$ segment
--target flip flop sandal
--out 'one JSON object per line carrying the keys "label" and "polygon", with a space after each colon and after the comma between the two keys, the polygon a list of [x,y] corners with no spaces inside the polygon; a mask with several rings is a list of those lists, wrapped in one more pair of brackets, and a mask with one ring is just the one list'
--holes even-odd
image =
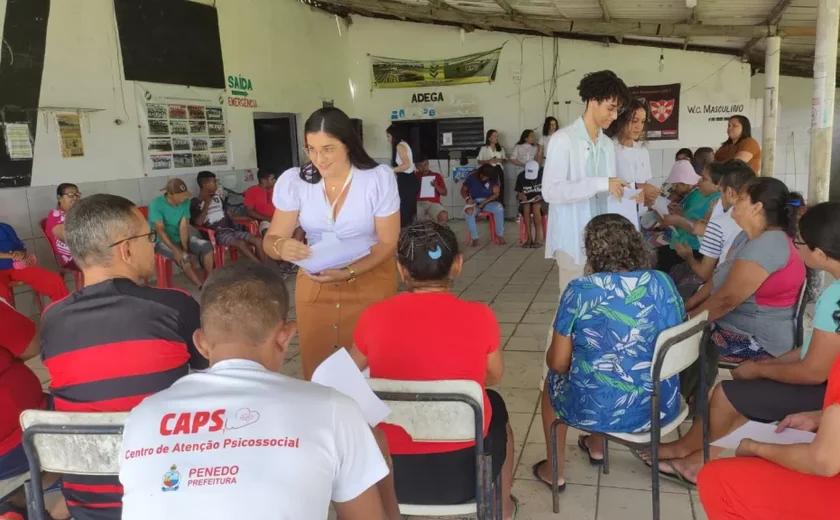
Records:
{"label": "flip flop sandal", "polygon": [[[548,463],[547,459],[543,459],[532,466],[532,473],[539,483],[540,482],[545,485],[551,490],[552,486],[550,482],[545,481],[539,474],[539,469],[542,464],[546,464]],[[558,486],[558,493],[562,493],[566,488],[566,483],[564,482],[563,484]]]}
{"label": "flip flop sandal", "polygon": [[512,520],[516,520],[518,513],[520,505],[518,500],[514,495],[510,495],[510,498],[513,504],[514,508],[514,512],[512,518]]}
{"label": "flip flop sandal", "polygon": [[543,244],[535,241],[534,243],[533,241],[531,247],[537,249],[543,247]]}
{"label": "flip flop sandal", "polygon": [[579,448],[583,450],[587,454],[591,466],[601,466],[605,463],[603,459],[597,459],[593,458],[590,451],[588,446],[586,444],[585,440],[591,436],[587,435],[583,435],[578,437],[578,444]]}
{"label": "flip flop sandal", "polygon": [[[665,463],[670,467],[671,472],[664,471],[660,468],[659,473],[661,479],[662,479],[689,490],[697,490],[696,484],[689,481],[683,476],[669,460],[661,460],[660,463]],[[632,455],[643,463],[652,470],[652,464],[644,459],[640,454],[638,450],[631,449],[630,451]]]}
{"label": "flip flop sandal", "polygon": [[521,247],[524,248],[530,248],[534,247],[531,245],[533,244],[531,241],[527,241],[523,243]]}

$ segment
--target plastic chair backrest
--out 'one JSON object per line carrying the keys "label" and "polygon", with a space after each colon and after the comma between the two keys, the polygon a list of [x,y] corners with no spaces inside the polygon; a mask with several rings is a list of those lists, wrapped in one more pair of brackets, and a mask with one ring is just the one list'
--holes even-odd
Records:
{"label": "plastic chair backrest", "polygon": [[19,418],[24,432],[24,443],[31,442],[37,454],[41,471],[82,475],[117,475],[119,471],[119,455],[122,439],[122,429],[128,413],[75,413],[34,410],[25,410]]}
{"label": "plastic chair backrest", "polygon": [[804,346],[804,321],[805,313],[808,303],[808,283],[807,272],[806,274],[806,280],[802,286],[797,304],[794,326],[795,342],[795,346],[799,347]]}
{"label": "plastic chair backrest", "polygon": [[[391,409],[391,413],[385,422],[403,428],[415,442],[462,442],[475,441],[476,435],[475,412],[468,402],[481,409],[481,417],[484,418],[484,392],[479,384],[470,380],[419,381],[403,381],[383,379],[370,379],[369,383],[374,392],[382,398]],[[402,397],[390,399],[385,394],[406,394]],[[431,401],[422,401],[415,398],[419,396],[437,400]]]}
{"label": "plastic chair backrest", "polygon": [[[700,354],[701,342],[707,325],[708,311],[705,311],[699,315],[681,324],[661,332],[658,336],[653,357],[653,360],[657,360],[664,346],[672,343],[682,336],[688,335],[670,348],[665,355],[660,374],[660,379],[664,380],[679,373],[696,362]],[[651,366],[651,377],[655,380],[655,361]]]}
{"label": "plastic chair backrest", "polygon": [[138,209],[140,211],[144,218],[146,218],[148,221],[148,206],[139,206]]}

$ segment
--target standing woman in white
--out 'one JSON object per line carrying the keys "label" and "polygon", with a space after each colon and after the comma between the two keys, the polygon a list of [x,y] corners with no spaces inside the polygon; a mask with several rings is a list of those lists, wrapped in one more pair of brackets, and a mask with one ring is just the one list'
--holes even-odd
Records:
{"label": "standing woman in white", "polygon": [[650,156],[648,149],[642,143],[649,115],[647,105],[639,99],[634,98],[629,101],[627,109],[615,120],[605,132],[607,136],[612,138],[615,145],[616,159],[616,173],[618,177],[634,188],[643,190],[645,204],[651,205],[660,194],[660,189],[650,183],[652,176]]}
{"label": "standing woman in white", "polygon": [[400,203],[395,175],[390,167],[377,164],[364,150],[360,138],[346,114],[337,108],[322,108],[313,113],[305,123],[305,149],[310,161],[299,168],[293,168],[281,175],[274,188],[273,201],[276,210],[263,243],[266,253],[274,259],[295,262],[310,257],[310,247],[292,238],[298,219],[311,245],[328,240],[367,239],[373,244],[368,255],[343,268],[311,273],[300,270],[296,278],[295,301],[303,376],[308,381],[319,364],[333,353],[335,346],[350,347],[356,323],[362,311],[371,304],[394,296],[397,292],[395,254],[400,230]]}
{"label": "standing woman in white", "polygon": [[505,174],[503,164],[508,161],[504,148],[500,145],[498,132],[493,129],[489,129],[486,134],[485,145],[480,148],[477,161],[480,166],[487,164],[496,167],[499,184],[499,201],[504,204],[505,198]]}
{"label": "standing woman in white", "polygon": [[416,170],[411,147],[406,141],[403,135],[402,129],[395,125],[390,125],[386,130],[386,136],[392,147],[392,163],[393,171],[396,176],[400,202],[400,224],[402,229],[414,221],[417,211],[417,200],[420,190],[420,182],[415,174]]}
{"label": "standing woman in white", "polygon": [[556,118],[550,116],[545,118],[544,124],[542,129],[542,133],[539,139],[538,146],[538,161],[541,167],[544,166],[547,143],[551,137],[559,128],[559,124]]}

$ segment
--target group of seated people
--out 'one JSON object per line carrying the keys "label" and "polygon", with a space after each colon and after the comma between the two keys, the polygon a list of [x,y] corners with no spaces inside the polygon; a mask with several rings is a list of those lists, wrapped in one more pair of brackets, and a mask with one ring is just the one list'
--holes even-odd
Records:
{"label": "group of seated people", "polygon": [[[278,375],[296,327],[288,319],[288,295],[281,275],[261,262],[239,262],[214,271],[204,284],[200,304],[180,291],[152,289],[140,283],[154,271],[155,231],[131,201],[111,195],[95,195],[74,204],[61,230],[87,288],[49,307],[41,320],[40,354],[52,380],[48,400],[22,361],[38,353],[38,331],[17,315],[18,333],[0,339],[0,391],[14,393],[14,408],[5,407],[0,449],[0,478],[26,472],[17,417],[22,409],[51,407],[64,411],[131,411],[121,452],[121,477],[62,476],[63,501],[51,513],[56,518],[94,519],[224,515],[241,514],[243,498],[261,511],[284,511],[293,518],[324,518],[331,500],[341,519],[399,518],[398,502],[459,504],[475,497],[475,446],[471,443],[418,443],[397,426],[368,427],[355,403],[330,389]],[[586,276],[571,282],[560,298],[549,349],[541,405],[546,441],[555,417],[563,421],[558,433],[559,490],[565,489],[564,455],[568,425],[588,432],[577,443],[592,465],[604,464],[604,434],[650,430],[651,364],[659,333],[707,310],[712,326],[708,357],[716,371],[718,357],[740,362],[732,377],[710,389],[710,431],[715,441],[751,419],[818,432],[811,445],[779,446],[744,440],[735,459],[720,459],[703,468],[702,420],[698,417],[680,440],[660,444],[660,471],[664,477],[698,491],[711,519],[801,517],[828,518],[840,483],[840,358],[840,281],[825,290],[816,305],[813,336],[795,346],[796,312],[805,281],[805,266],[840,278],[840,203],[819,203],[800,216],[803,200],[775,178],[756,178],[746,163],[734,160],[706,166],[696,188],[682,191],[681,209],[662,224],[685,231],[685,239],[673,244],[703,287],[682,296],[673,275],[655,268],[662,257],[627,218],[611,214],[594,217],[585,228]],[[410,380],[470,379],[486,388],[502,380],[504,365],[498,321],[488,305],[459,299],[448,290],[464,264],[456,236],[447,226],[425,219],[403,229],[398,246],[398,270],[409,291],[367,307],[359,319],[349,351],[360,370],[369,368],[371,377]],[[504,520],[514,518],[519,502],[511,495],[514,441],[504,400],[496,391],[485,390],[485,451],[492,456],[492,478],[501,481]],[[676,419],[682,394],[693,400],[695,369],[661,382],[661,422]],[[493,203],[497,190],[489,170],[480,168],[465,189],[475,213]],[[216,181],[205,176],[190,220],[204,223],[211,212],[218,217]],[[546,458],[531,469],[537,479],[551,486],[550,441]],[[187,188],[176,182],[169,185],[162,201],[176,208]],[[222,196],[221,217],[213,221],[230,242],[251,240],[228,231]],[[20,493],[3,506],[21,510]],[[632,451],[644,463],[651,464],[648,452]],[[672,184],[690,184],[682,172]],[[185,486],[190,493],[168,493]]]}

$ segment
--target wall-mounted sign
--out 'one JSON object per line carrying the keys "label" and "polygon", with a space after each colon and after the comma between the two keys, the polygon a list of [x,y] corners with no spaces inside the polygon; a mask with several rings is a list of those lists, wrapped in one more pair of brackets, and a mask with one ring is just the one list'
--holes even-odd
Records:
{"label": "wall-mounted sign", "polygon": [[228,97],[228,105],[234,107],[257,108],[260,107],[255,99],[248,99],[253,90],[253,85],[251,80],[242,76],[228,76],[228,87],[230,90],[231,96]]}
{"label": "wall-mounted sign", "polygon": [[463,181],[469,174],[473,172],[477,168],[470,166],[459,166],[452,169],[452,175],[453,181],[457,183]]}
{"label": "wall-mounted sign", "polygon": [[641,86],[631,87],[630,92],[632,96],[639,99],[648,104],[650,111],[650,119],[647,125],[646,138],[651,141],[660,140],[679,140],[680,83],[671,85]]}
{"label": "wall-mounted sign", "polygon": [[442,60],[410,60],[406,59],[371,56],[371,71],[374,89],[424,87],[440,85],[460,85],[491,82],[495,80],[498,62],[502,47],[493,50]]}
{"label": "wall-mounted sign", "polygon": [[442,92],[434,92],[430,93],[416,93],[412,95],[411,102],[415,103],[444,102],[444,97]]}
{"label": "wall-mounted sign", "polygon": [[690,105],[686,107],[687,112],[692,115],[707,117],[708,121],[728,121],[733,115],[740,114],[744,114],[746,107],[744,104],[715,105],[709,104],[703,105]]}

